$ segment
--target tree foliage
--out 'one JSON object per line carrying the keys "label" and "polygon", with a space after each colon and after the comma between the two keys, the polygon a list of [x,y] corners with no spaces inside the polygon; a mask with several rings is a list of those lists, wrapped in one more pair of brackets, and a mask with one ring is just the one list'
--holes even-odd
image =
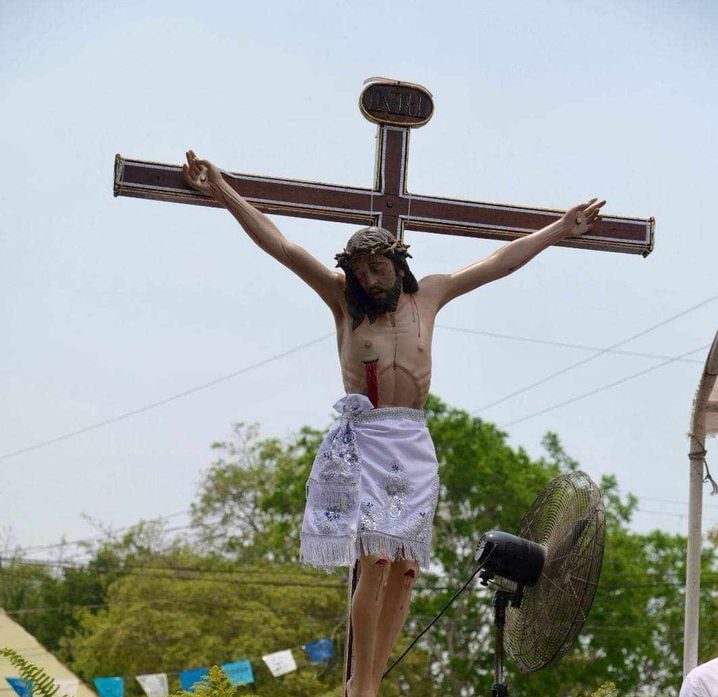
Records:
{"label": "tree foliage", "polygon": [[[298,565],[299,531],[305,499],[305,483],[324,432],[305,427],[288,440],[260,439],[256,428],[238,425],[230,438],[213,446],[217,457],[204,474],[192,511],[192,530],[168,543],[158,531],[143,526],[92,551],[90,563],[58,573],[17,564],[4,567],[3,603],[8,610],[52,606],[53,612],[15,615],[48,646],[61,649],[82,676],[172,671],[251,657],[262,695],[338,696],[346,599],[345,574],[318,572]],[[607,511],[607,537],[603,573],[592,611],[574,648],[560,663],[540,672],[523,675],[508,660],[508,679],[514,693],[532,697],[584,697],[593,693],[661,697],[675,694],[680,681],[685,538],[656,531],[640,535],[629,528],[637,498],[622,494],[615,476],[600,479]],[[542,489],[557,474],[579,468],[579,463],[564,452],[556,433],[544,437],[545,457],[533,460],[523,449],[509,447],[505,432],[432,396],[425,407],[439,461],[442,486],[434,531],[434,561],[431,572],[420,575],[410,618],[397,652],[428,623],[474,570],[473,553],[481,533],[491,529],[518,531],[522,516]],[[392,674],[380,692],[385,697],[399,695],[468,697],[490,693],[493,664],[491,592],[478,585],[464,593]],[[333,635],[338,659],[330,666],[311,666],[299,648],[300,671],[273,679],[260,659],[263,654]],[[714,538],[704,551],[703,627],[716,623]],[[718,639],[708,631],[701,637],[701,657],[709,658],[718,653]]]}
{"label": "tree foliage", "polygon": [[[338,579],[326,575],[321,580],[317,575],[279,566],[227,566],[216,564],[210,569],[199,559],[188,557],[164,558],[143,561],[111,586],[108,596],[108,608],[95,613],[88,612],[81,618],[81,630],[67,640],[72,645],[73,665],[82,675],[134,675],[162,671],[175,673],[183,669],[228,662],[247,657],[252,659],[258,686],[262,694],[295,697],[320,693],[337,681],[337,666],[312,668],[301,649],[305,642],[327,635],[337,635],[343,623],[345,589]],[[277,679],[272,677],[261,660],[262,655],[291,647],[303,669]]]}

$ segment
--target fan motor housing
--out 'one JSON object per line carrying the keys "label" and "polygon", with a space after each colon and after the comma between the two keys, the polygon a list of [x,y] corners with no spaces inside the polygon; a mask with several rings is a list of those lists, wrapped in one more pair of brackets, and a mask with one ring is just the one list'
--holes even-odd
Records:
{"label": "fan motor housing", "polygon": [[483,534],[478,544],[475,558],[491,576],[500,576],[519,584],[531,587],[536,584],[541,575],[545,559],[545,549],[540,545],[531,541],[503,531],[490,531]]}

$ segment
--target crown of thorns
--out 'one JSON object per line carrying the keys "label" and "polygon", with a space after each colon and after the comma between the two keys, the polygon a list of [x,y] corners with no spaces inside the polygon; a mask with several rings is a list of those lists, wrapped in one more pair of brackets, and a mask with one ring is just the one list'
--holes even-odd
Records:
{"label": "crown of thorns", "polygon": [[412,257],[408,252],[409,246],[398,239],[389,231],[383,228],[372,226],[360,230],[352,235],[343,251],[335,255],[336,266],[344,269],[349,268],[353,257],[360,254],[370,254],[389,255],[406,259]]}

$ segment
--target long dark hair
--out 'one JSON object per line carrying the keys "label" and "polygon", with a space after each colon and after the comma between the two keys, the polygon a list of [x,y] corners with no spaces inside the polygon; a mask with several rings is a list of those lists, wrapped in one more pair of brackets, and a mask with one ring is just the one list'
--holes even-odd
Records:
{"label": "long dark hair", "polygon": [[[347,302],[349,314],[352,318],[352,330],[356,329],[363,321],[366,316],[372,324],[383,310],[364,290],[348,264],[343,267],[346,277],[344,294]],[[409,267],[405,256],[387,252],[384,256],[392,261],[397,277],[397,282],[401,291],[410,294],[416,293],[419,287],[416,279]]]}

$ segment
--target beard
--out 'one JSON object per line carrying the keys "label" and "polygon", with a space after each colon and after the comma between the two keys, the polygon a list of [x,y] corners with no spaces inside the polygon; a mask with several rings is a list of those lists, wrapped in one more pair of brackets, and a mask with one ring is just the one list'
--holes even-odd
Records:
{"label": "beard", "polygon": [[402,291],[403,278],[397,276],[394,286],[384,295],[379,297],[375,297],[367,293],[370,307],[374,313],[379,314],[395,311]]}
{"label": "beard", "polygon": [[[371,295],[363,288],[350,268],[343,269],[346,275],[344,293],[347,304],[348,311],[352,321],[352,331],[361,325],[366,318],[370,324],[374,323],[378,315],[395,311],[402,293],[412,294],[418,291],[418,285],[414,277],[407,268],[397,269],[397,276],[394,286],[384,295],[377,298]],[[407,283],[407,274],[410,279]]]}

